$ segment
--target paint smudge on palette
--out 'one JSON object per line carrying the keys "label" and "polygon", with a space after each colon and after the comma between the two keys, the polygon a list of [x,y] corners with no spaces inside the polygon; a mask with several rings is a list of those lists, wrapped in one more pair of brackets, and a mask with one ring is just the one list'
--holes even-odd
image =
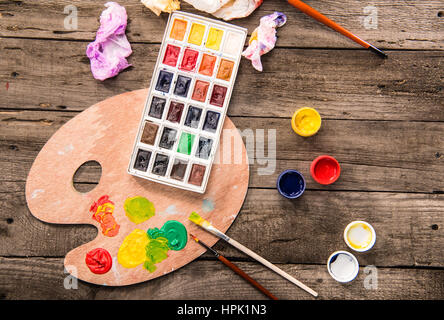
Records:
{"label": "paint smudge on palette", "polygon": [[169,220],[160,228],[151,228],[146,231],[138,229],[133,230],[124,240],[119,249],[117,258],[119,263],[126,268],[134,268],[143,264],[143,267],[150,272],[154,272],[157,268],[156,264],[168,258],[168,250],[180,251],[186,246],[188,240],[187,231],[184,225],[178,221],[173,220]]}
{"label": "paint smudge on palette", "polygon": [[110,200],[108,195],[103,195],[105,196],[100,197],[97,202],[95,202],[91,205],[90,210],[93,214],[92,218],[98,222],[99,222],[102,229],[102,234],[108,237],[113,237],[117,235],[119,231],[120,226],[116,221],[113,215],[114,209],[115,208],[114,203]]}
{"label": "paint smudge on palette", "polygon": [[177,209],[175,205],[172,205],[168,206],[165,210],[165,214],[168,214],[173,215],[178,214],[178,213]]}
{"label": "paint smudge on palette", "polygon": [[170,16],[152,79],[149,93],[128,169],[129,174],[164,184],[200,193],[205,192],[216,153],[241,57],[241,52],[245,42],[247,30],[233,25],[183,12],[174,12]]}
{"label": "paint smudge on palette", "polygon": [[60,155],[64,155],[73,151],[74,150],[74,146],[71,144],[68,145],[63,148],[63,150],[59,150],[58,153]]}
{"label": "paint smudge on palette", "polygon": [[120,280],[121,276],[118,270],[117,269],[117,257],[113,257],[112,262],[112,267],[111,269],[117,282],[120,283]]}
{"label": "paint smudge on palette", "polygon": [[124,204],[124,208],[126,215],[129,219],[131,221],[137,224],[139,224],[149,219],[155,215],[155,209],[153,203],[144,197],[138,196],[135,197],[127,198]]}
{"label": "paint smudge on palette", "polygon": [[40,193],[44,193],[44,189],[37,189],[33,191],[31,195],[31,197],[32,199],[37,198]]}
{"label": "paint smudge on palette", "polygon": [[213,200],[211,199],[204,199],[203,202],[202,206],[202,210],[204,213],[208,213],[214,210],[215,208],[215,204]]}

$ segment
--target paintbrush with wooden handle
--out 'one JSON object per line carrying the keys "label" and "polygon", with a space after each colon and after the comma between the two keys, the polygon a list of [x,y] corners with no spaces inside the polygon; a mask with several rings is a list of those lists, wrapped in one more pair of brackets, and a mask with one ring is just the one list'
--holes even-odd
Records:
{"label": "paintbrush with wooden handle", "polygon": [[256,260],[286,279],[299,287],[309,293],[315,297],[319,294],[313,290],[287,273],[271,263],[254,252],[233,239],[229,237],[217,229],[212,224],[201,217],[195,211],[189,216],[189,220],[190,220],[209,232],[224,240],[239,250],[243,252]]}
{"label": "paintbrush with wooden handle", "polygon": [[287,0],[290,4],[309,16],[329,27],[338,32],[342,34],[365,48],[370,50],[382,57],[387,59],[387,54],[369,43],[363,40],[344,28],[328,18],[313,8],[303,2],[299,0]]}
{"label": "paintbrush with wooden handle", "polygon": [[241,269],[235,264],[231,262],[223,256],[218,252],[207,245],[196,237],[194,235],[190,234],[191,237],[198,243],[211,252],[224,264],[231,269],[264,294],[268,297],[273,300],[278,300],[276,297],[260,284],[255,280],[252,278]]}

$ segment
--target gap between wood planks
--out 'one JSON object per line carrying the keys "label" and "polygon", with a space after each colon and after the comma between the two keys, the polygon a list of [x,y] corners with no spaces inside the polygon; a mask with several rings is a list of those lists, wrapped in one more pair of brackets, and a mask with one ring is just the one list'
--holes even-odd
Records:
{"label": "gap between wood planks", "polygon": [[[288,46],[280,45],[277,43],[274,49],[288,49],[311,50],[318,50],[347,51],[363,51],[368,52],[368,50],[358,46],[354,48],[337,46],[338,47],[324,47],[292,46]],[[61,38],[54,38],[32,37],[8,36],[1,36],[0,39],[32,40],[44,41],[67,42],[89,43],[94,41],[94,39],[89,39]],[[432,52],[435,51],[440,52],[444,51],[434,48],[430,49],[424,48],[387,48],[381,46],[377,47],[387,53],[394,52],[400,52],[404,51],[411,52]],[[161,45],[161,42],[139,41],[129,41],[131,45]],[[15,49],[19,50],[22,48],[9,48],[10,50]],[[420,41],[418,40],[410,39],[410,41]],[[248,46],[244,46],[245,49]]]}
{"label": "gap between wood planks", "polygon": [[[365,122],[369,121],[374,122],[395,122],[418,123],[443,123],[444,120],[419,120],[409,119],[411,120],[403,119],[368,119],[364,118],[358,119],[334,118],[330,118],[326,116],[321,118],[324,120],[339,121],[358,121]],[[73,117],[82,112],[77,110],[69,110],[67,106],[55,106],[59,110],[55,109],[50,110],[39,108],[8,108],[0,107],[0,112],[3,111],[22,112],[20,111],[53,112],[60,112],[71,113],[75,115]],[[267,119],[286,119],[291,120],[291,117],[267,116],[245,115],[247,116],[237,115],[227,115],[231,118],[237,118],[241,119],[244,118]],[[51,123],[51,120],[44,119],[34,120],[20,119],[10,118],[1,121],[7,122],[7,121],[28,122],[32,122]],[[277,159],[280,160],[290,160],[288,159]]]}
{"label": "gap between wood planks", "polygon": [[[385,269],[392,269],[415,270],[431,270],[444,271],[444,266],[416,266],[394,265],[389,266],[385,265],[374,265],[375,267]],[[1,255],[0,254],[0,258],[13,260],[14,259],[64,259],[66,256],[53,256],[49,255],[45,256],[33,255],[21,256],[7,255],[9,256]],[[301,262],[297,263],[291,262],[273,262],[274,265],[284,265],[307,266],[325,266],[325,263],[305,263]],[[225,256],[232,262],[241,262],[257,264],[260,266],[263,266],[258,262],[251,258],[245,257],[245,258],[233,256]],[[205,253],[205,254],[192,261],[207,261],[211,262],[220,260],[209,253]]]}

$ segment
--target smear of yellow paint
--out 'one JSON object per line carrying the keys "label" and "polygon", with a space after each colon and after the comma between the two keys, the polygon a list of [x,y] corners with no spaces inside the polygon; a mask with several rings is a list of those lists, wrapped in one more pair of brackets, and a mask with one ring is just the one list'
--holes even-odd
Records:
{"label": "smear of yellow paint", "polygon": [[145,231],[139,229],[135,229],[125,238],[122,244],[119,249],[117,257],[118,261],[123,267],[128,268],[133,268],[145,262],[146,258],[146,247],[149,243],[149,239]]}

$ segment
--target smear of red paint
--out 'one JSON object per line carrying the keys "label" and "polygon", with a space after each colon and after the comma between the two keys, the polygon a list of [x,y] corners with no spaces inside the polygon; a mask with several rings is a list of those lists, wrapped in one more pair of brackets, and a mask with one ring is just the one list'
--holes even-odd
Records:
{"label": "smear of red paint", "polygon": [[6,85],[6,90],[9,90],[9,82],[7,82]]}
{"label": "smear of red paint", "polygon": [[112,259],[110,253],[106,250],[101,248],[97,248],[92,250],[87,253],[85,258],[85,262],[90,270],[92,272],[96,274],[103,274],[107,272],[111,269],[112,265]]}

